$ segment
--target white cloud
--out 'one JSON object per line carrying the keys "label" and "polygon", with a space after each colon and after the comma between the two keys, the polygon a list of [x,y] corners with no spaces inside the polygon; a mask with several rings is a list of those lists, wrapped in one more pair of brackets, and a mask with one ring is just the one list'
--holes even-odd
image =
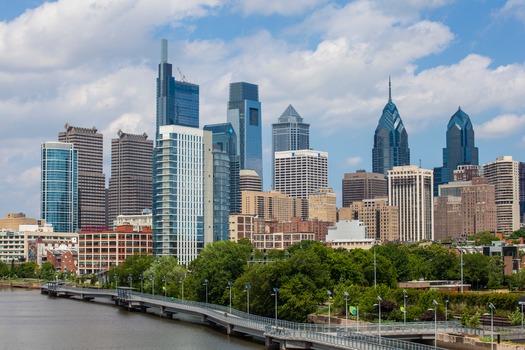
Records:
{"label": "white cloud", "polygon": [[234,8],[240,11],[246,15],[258,14],[267,15],[277,14],[282,15],[288,15],[301,14],[314,8],[319,5],[327,2],[329,0],[295,0],[291,1],[275,0],[236,0],[235,3]]}
{"label": "white cloud", "polygon": [[496,139],[508,136],[517,133],[521,132],[525,127],[525,115],[520,115],[506,114],[504,115],[500,115],[480,125],[475,127],[476,137],[483,139]]}
{"label": "white cloud", "polygon": [[363,160],[362,159],[360,156],[354,156],[346,159],[346,163],[348,166],[355,167],[362,163]]}
{"label": "white cloud", "polygon": [[498,11],[496,13],[497,16],[505,16],[518,18],[517,19],[525,24],[525,0],[508,0],[502,8]]}

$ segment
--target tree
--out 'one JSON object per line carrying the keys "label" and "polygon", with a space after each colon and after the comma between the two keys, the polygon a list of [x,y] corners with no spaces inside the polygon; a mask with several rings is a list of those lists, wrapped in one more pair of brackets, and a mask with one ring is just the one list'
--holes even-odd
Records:
{"label": "tree", "polygon": [[[177,258],[170,256],[162,256],[160,257],[156,257],[149,267],[143,272],[144,276],[144,291],[149,293],[154,286],[155,294],[163,295],[163,294],[182,297],[182,291],[181,284],[187,273],[187,269],[183,266],[179,265]],[[125,275],[125,279],[129,276]],[[163,290],[165,286],[167,290]]]}
{"label": "tree", "polygon": [[55,269],[52,263],[48,262],[43,262],[41,267],[39,271],[39,275],[41,279],[46,280],[53,280],[55,276]]}
{"label": "tree", "polygon": [[475,253],[473,254],[463,254],[463,266],[464,280],[477,288],[481,285],[487,285],[489,279],[490,263],[491,258],[480,253]]}
{"label": "tree", "polygon": [[9,267],[7,263],[3,262],[0,261],[0,277],[3,278],[7,277],[8,276],[10,271],[9,272]]}
{"label": "tree", "polygon": [[488,231],[482,231],[467,237],[468,241],[472,241],[476,242],[473,244],[478,245],[485,246],[487,245],[491,245],[493,241],[500,241],[500,238],[496,236],[492,233]]}

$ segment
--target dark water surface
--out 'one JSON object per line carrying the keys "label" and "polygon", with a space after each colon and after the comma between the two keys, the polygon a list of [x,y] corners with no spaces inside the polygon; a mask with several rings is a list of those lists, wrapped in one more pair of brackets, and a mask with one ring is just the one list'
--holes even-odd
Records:
{"label": "dark water surface", "polygon": [[102,303],[50,297],[40,294],[40,290],[31,290],[12,288],[0,289],[0,349],[113,349],[241,349],[264,349],[264,343],[228,336],[223,329],[215,328],[202,324],[196,319],[186,317],[186,321],[165,319],[158,316],[137,312],[131,312],[107,302]]}

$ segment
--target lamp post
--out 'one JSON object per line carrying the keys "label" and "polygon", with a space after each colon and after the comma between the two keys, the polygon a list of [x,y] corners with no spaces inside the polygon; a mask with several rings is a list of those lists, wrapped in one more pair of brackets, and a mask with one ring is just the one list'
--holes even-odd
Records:
{"label": "lamp post", "polygon": [[377,281],[377,271],[376,254],[376,247],[374,243],[373,251],[373,255],[374,275],[374,289],[376,289]]}
{"label": "lamp post", "polygon": [[524,307],[525,301],[519,301],[518,304],[520,305],[521,309],[521,327],[523,330],[524,324]]}
{"label": "lamp post", "polygon": [[246,284],[245,287],[245,291],[247,294],[247,313],[250,314],[250,306],[249,291],[251,287],[250,284]]}
{"label": "lamp post", "polygon": [[437,347],[437,308],[438,302],[435,300],[433,300],[434,309],[428,309],[434,311],[435,331],[434,348],[435,350]]}
{"label": "lamp post", "polygon": [[345,291],[344,293],[345,299],[345,333],[347,333],[348,329],[348,299],[349,293]]}
{"label": "lamp post", "polygon": [[143,283],[144,275],[142,274],[140,274],[141,286],[141,293],[143,293]]}
{"label": "lamp post", "polygon": [[207,279],[204,280],[205,290],[205,301],[207,305],[208,302],[208,286],[209,280]]}
{"label": "lamp post", "polygon": [[150,278],[152,282],[152,295],[154,295],[154,287],[155,277],[153,273],[151,276],[150,274]]}
{"label": "lamp post", "polygon": [[183,303],[184,301],[184,282],[185,278],[183,275],[181,278],[180,276],[181,292],[181,299]]}
{"label": "lamp post", "polygon": [[329,328],[331,325],[331,302],[330,304],[332,292],[329,290],[327,290],[328,300],[328,314]]}
{"label": "lamp post", "polygon": [[165,296],[165,300],[167,297],[167,283],[166,285],[167,280],[167,276],[165,275],[164,274],[163,279],[164,284],[163,287]]}
{"label": "lamp post", "polygon": [[463,270],[463,250],[461,244],[460,247],[460,267],[461,285],[461,293],[463,293],[464,287]]}
{"label": "lamp post", "polygon": [[449,300],[446,300],[445,303],[445,321],[448,321],[448,306]]}
{"label": "lamp post", "polygon": [[115,273],[116,288],[117,290],[118,288],[118,273]]}
{"label": "lamp post", "polygon": [[232,288],[233,282],[229,281],[228,280],[229,296],[229,310],[230,314],[232,310]]}
{"label": "lamp post", "polygon": [[270,295],[275,296],[275,318],[276,324],[277,326],[278,314],[278,290],[280,290],[276,287],[273,288],[274,293]]}
{"label": "lamp post", "polygon": [[493,319],[495,306],[491,303],[489,303],[489,306],[491,310],[491,350],[493,350],[494,342],[494,334]]}
{"label": "lamp post", "polygon": [[404,322],[405,327],[406,325],[406,306],[407,308],[406,304],[407,294],[406,289],[403,289],[404,307],[403,305]]}
{"label": "lamp post", "polygon": [[130,286],[130,288],[132,288],[133,276],[134,275],[130,274],[128,275],[128,279]]}
{"label": "lamp post", "polygon": [[378,306],[378,318],[379,316],[378,330],[379,344],[381,344],[381,304],[382,298],[379,296],[377,296],[378,303],[373,305],[375,306],[373,307]]}

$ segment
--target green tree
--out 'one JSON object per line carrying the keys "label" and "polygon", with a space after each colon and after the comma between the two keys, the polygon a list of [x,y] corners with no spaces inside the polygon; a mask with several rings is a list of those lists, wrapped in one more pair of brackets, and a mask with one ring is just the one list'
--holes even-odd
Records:
{"label": "green tree", "polygon": [[[160,257],[156,257],[149,267],[143,272],[144,276],[144,292],[151,293],[152,288],[154,287],[155,294],[182,297],[182,285],[183,281],[187,275],[187,269],[183,266],[179,265],[177,258],[170,256],[162,256]],[[126,281],[127,274],[122,282]],[[167,290],[163,290],[165,286]]]}
{"label": "green tree", "polygon": [[463,265],[464,281],[468,283],[477,288],[478,288],[482,285],[487,285],[489,278],[490,264],[491,258],[480,253],[474,253],[472,254],[463,254]]}
{"label": "green tree", "polygon": [[55,269],[52,263],[48,262],[43,262],[41,267],[39,271],[39,275],[41,279],[46,280],[53,280],[55,276]]}
{"label": "green tree", "polygon": [[496,236],[492,233],[488,231],[483,231],[472,235],[467,238],[470,241],[474,241],[474,244],[484,246],[491,245],[493,241],[500,241],[500,238]]}
{"label": "green tree", "polygon": [[8,276],[10,271],[9,266],[7,263],[3,262],[0,261],[0,278],[4,278]]}
{"label": "green tree", "polygon": [[488,281],[487,286],[490,288],[497,288],[501,286],[504,280],[503,270],[504,266],[501,256],[490,256],[489,268]]}

